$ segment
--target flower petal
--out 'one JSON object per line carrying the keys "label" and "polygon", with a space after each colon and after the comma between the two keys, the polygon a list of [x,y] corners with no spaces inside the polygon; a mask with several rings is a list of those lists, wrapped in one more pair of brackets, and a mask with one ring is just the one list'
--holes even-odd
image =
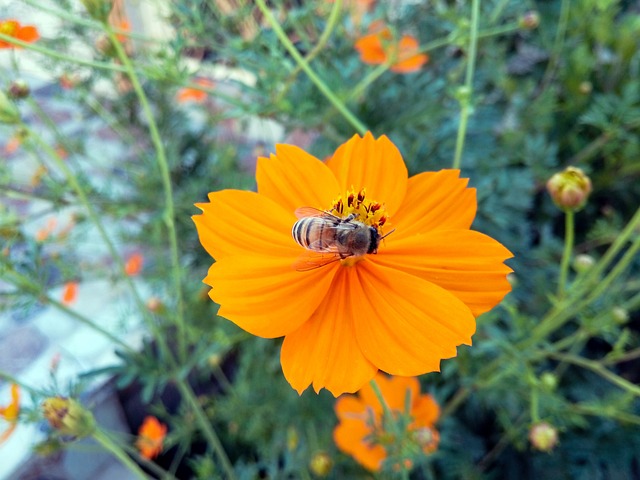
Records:
{"label": "flower petal", "polygon": [[327,293],[339,264],[335,264],[301,273],[293,269],[291,257],[233,256],[219,260],[211,267],[204,282],[213,287],[209,294],[213,301],[221,305],[219,315],[233,322],[251,334],[267,338],[274,338],[289,334],[309,319]]}
{"label": "flower petal", "polygon": [[276,154],[268,158],[258,158],[256,177],[259,193],[271,199],[293,214],[297,208],[307,206],[323,210],[330,207],[334,199],[340,192],[339,185],[331,171],[323,162],[298,147],[289,145],[276,145]]}
{"label": "flower petal", "polygon": [[351,306],[355,319],[354,328],[358,344],[368,360],[379,369],[392,375],[411,376],[439,370],[440,360],[457,356],[456,347],[461,344],[471,344],[471,336],[475,330],[475,322],[470,310],[457,297],[436,285],[398,270],[381,266],[370,261],[362,261],[353,268],[357,271],[357,280],[351,283]]}
{"label": "flower petal", "polygon": [[[316,392],[325,387],[336,397],[345,392],[354,392],[358,390],[375,375],[377,368],[364,357],[356,341],[353,328],[354,320],[350,304],[353,269],[336,264],[337,272],[330,289],[310,319],[296,330],[285,337],[281,352],[281,363],[286,380],[301,394],[312,382]],[[314,299],[318,288],[314,287]]]}
{"label": "flower petal", "polygon": [[292,212],[288,212],[270,199],[254,192],[234,190],[225,190],[208,194],[210,203],[195,204],[204,214],[191,217],[196,225],[201,243],[210,255],[217,260],[233,255],[245,256],[249,252],[267,252],[271,255],[289,257],[292,261],[302,252],[291,236],[291,229],[296,220]]}
{"label": "flower petal", "polygon": [[481,233],[469,230],[444,230],[438,229],[426,234],[391,240],[391,235],[386,246],[371,260],[377,264],[398,269],[433,283],[452,293],[468,306],[476,317],[496,306],[512,288],[505,277],[513,270],[501,262],[513,256],[510,251],[495,240]]}
{"label": "flower petal", "polygon": [[35,41],[39,39],[40,37],[39,33],[36,27],[32,26],[24,26],[19,28],[16,33],[15,37],[22,41],[30,43]]}
{"label": "flower petal", "polygon": [[371,471],[376,471],[380,469],[383,462],[387,455],[385,449],[380,445],[371,445],[367,440],[367,436],[371,435],[371,429],[363,420],[357,419],[344,419],[336,427],[333,433],[334,441],[339,449],[350,455],[363,466]]}
{"label": "flower petal", "polygon": [[362,188],[366,188],[367,197],[378,202],[385,204],[389,216],[393,215],[401,205],[405,196],[407,186],[408,172],[400,152],[394,144],[384,135],[375,140],[371,133],[367,132],[363,138],[355,134],[348,142],[338,148],[327,164],[334,173],[342,190],[345,191],[353,187],[357,192]]}
{"label": "flower petal", "polygon": [[[420,393],[420,387],[417,377],[406,377],[398,376],[390,377],[382,372],[378,372],[374,379],[388,407],[392,410],[404,412],[406,404],[406,399],[407,391],[410,392],[411,403],[417,398]],[[364,403],[373,407],[375,411],[381,413],[383,409],[378,398],[370,384],[364,387],[359,393]]]}
{"label": "flower petal", "polygon": [[460,170],[441,170],[437,172],[425,172],[409,178],[406,195],[401,208],[392,218],[393,227],[397,230],[389,237],[389,241],[412,235],[416,233],[425,233],[438,228],[454,228],[469,229],[476,214],[476,191],[472,188],[467,188],[468,179],[459,179]]}
{"label": "flower petal", "polygon": [[414,420],[415,427],[432,427],[438,419],[440,414],[440,410],[439,406],[431,395],[423,394],[416,399],[413,406],[412,413]]}

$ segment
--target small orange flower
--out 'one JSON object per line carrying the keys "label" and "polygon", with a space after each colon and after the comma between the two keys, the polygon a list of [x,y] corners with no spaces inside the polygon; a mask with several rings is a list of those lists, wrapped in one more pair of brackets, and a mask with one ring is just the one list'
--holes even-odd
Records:
{"label": "small orange flower", "polygon": [[[286,380],[301,394],[311,383],[316,391],[326,388],[336,396],[357,391],[380,370],[393,375],[412,376],[440,370],[440,360],[457,356],[456,346],[470,344],[477,316],[493,308],[512,289],[505,276],[512,271],[502,262],[513,255],[494,239],[469,229],[476,213],[476,194],[457,169],[422,173],[410,178],[399,150],[386,136],[375,139],[369,132],[363,138],[356,135],[338,149],[326,164],[295,146],[277,144],[275,156],[257,159],[257,192],[231,190],[209,193],[209,202],[195,205],[204,213],[193,217],[203,247],[215,260],[203,282],[212,287],[208,295],[220,306],[219,314],[254,335],[269,338],[285,336],[281,351],[281,362]],[[292,228],[297,222],[296,209],[310,207],[339,216],[338,222],[349,223],[345,218],[357,218],[360,224],[379,234],[390,233],[373,251],[352,256],[315,252],[300,246],[292,237]],[[300,268],[301,260],[311,265],[319,268]]]}
{"label": "small orange flower", "polygon": [[11,155],[15,153],[20,147],[22,144],[22,137],[18,135],[13,135],[7,142],[4,147],[4,153],[7,155]]}
{"label": "small orange flower", "polygon": [[127,260],[125,264],[125,271],[128,276],[135,276],[139,274],[142,268],[144,261],[143,255],[139,253],[133,253]]}
{"label": "small orange flower", "polygon": [[364,63],[373,65],[382,64],[390,60],[394,62],[390,69],[394,72],[399,73],[410,73],[418,71],[429,59],[428,54],[419,54],[419,42],[415,37],[408,35],[402,36],[399,40],[395,39],[389,28],[375,24],[373,28],[373,32],[360,38],[355,44],[355,48],[360,54],[361,59]]}
{"label": "small orange flower", "polygon": [[[0,33],[28,43],[32,43],[39,39],[39,34],[37,28],[34,26],[22,26],[17,20],[0,20]],[[0,39],[0,49],[9,48],[19,48],[21,47]]]}
{"label": "small orange flower", "polygon": [[77,298],[78,292],[78,283],[74,281],[70,281],[72,282],[67,282],[64,286],[62,296],[62,303],[68,306],[75,302]]}
{"label": "small orange flower", "polygon": [[57,224],[56,218],[51,217],[47,222],[47,224],[36,232],[35,238],[37,242],[42,242],[49,238],[55,229]]}
{"label": "small orange flower", "polygon": [[[205,101],[208,95],[208,93],[202,89],[198,88],[185,87],[180,89],[176,95],[176,100],[180,103],[192,102],[201,103]],[[211,80],[200,78],[201,79],[196,79],[193,83],[207,89],[213,88],[215,84]]]}
{"label": "small orange flower", "polygon": [[[398,446],[399,439],[385,429],[384,410],[371,385],[366,385],[355,395],[344,395],[336,401],[335,410],[340,422],[334,430],[334,440],[338,448],[351,456],[368,470],[377,471],[381,469],[383,461],[387,458],[388,450]],[[418,379],[414,377],[391,377],[378,373],[375,379],[386,404],[394,418],[407,413],[412,420],[407,427],[407,437],[421,448],[425,454],[433,453],[437,448],[440,436],[434,426],[439,416],[439,407],[431,395],[421,393]],[[411,463],[408,459],[404,462],[406,468],[410,468]],[[409,394],[409,411],[405,412],[407,400]]]}
{"label": "small orange flower", "polygon": [[4,419],[10,426],[0,435],[0,445],[8,439],[14,431],[17,426],[17,421],[20,410],[20,387],[16,384],[11,384],[11,401],[7,407],[0,407],[0,418]]}
{"label": "small orange flower", "polygon": [[155,416],[146,416],[139,430],[136,444],[141,456],[147,459],[153,459],[161,453],[163,446],[163,442],[166,436],[167,430],[167,426],[159,421]]}

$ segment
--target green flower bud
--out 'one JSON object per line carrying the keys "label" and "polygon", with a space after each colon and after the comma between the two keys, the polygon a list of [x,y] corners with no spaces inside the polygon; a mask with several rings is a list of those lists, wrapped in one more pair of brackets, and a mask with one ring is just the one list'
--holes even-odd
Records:
{"label": "green flower bud", "polygon": [[48,421],[51,427],[64,435],[70,435],[76,437],[85,437],[91,435],[94,431],[96,427],[94,418],[91,412],[87,410],[79,403],[75,400],[63,397],[49,397],[44,400],[41,406],[44,416]]}
{"label": "green flower bud", "polygon": [[577,211],[583,208],[592,189],[592,185],[588,176],[579,168],[570,166],[563,171],[555,174],[547,181],[547,189],[555,204],[563,211]]}
{"label": "green flower bud", "polygon": [[529,434],[529,439],[533,447],[537,450],[545,452],[550,452],[558,444],[558,433],[556,428],[546,422],[539,422],[531,427]]}
{"label": "green flower bud", "polygon": [[595,264],[595,260],[592,256],[585,254],[580,254],[575,257],[573,263],[573,267],[577,273],[584,273],[592,268]]}
{"label": "green flower bud", "polygon": [[540,14],[536,11],[529,11],[524,14],[519,20],[519,24],[520,28],[527,30],[531,30],[537,28],[540,23]]}

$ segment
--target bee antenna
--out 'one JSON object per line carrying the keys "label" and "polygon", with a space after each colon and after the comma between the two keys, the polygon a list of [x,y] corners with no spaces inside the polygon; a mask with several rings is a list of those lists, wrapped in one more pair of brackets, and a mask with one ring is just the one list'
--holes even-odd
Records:
{"label": "bee antenna", "polygon": [[380,238],[381,241],[385,239],[388,236],[394,232],[395,232],[395,229],[392,230]]}

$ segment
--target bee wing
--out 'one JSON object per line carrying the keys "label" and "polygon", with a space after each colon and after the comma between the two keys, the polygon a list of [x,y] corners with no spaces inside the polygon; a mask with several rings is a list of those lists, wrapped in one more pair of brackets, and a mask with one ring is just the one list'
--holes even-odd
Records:
{"label": "bee wing", "polygon": [[307,251],[298,257],[291,267],[298,271],[308,271],[323,267],[341,259],[340,255],[337,253],[322,253]]}
{"label": "bee wing", "polygon": [[328,212],[312,207],[301,207],[295,210],[295,214],[298,219],[310,217],[324,217],[330,219],[340,221],[339,217],[337,217]]}

